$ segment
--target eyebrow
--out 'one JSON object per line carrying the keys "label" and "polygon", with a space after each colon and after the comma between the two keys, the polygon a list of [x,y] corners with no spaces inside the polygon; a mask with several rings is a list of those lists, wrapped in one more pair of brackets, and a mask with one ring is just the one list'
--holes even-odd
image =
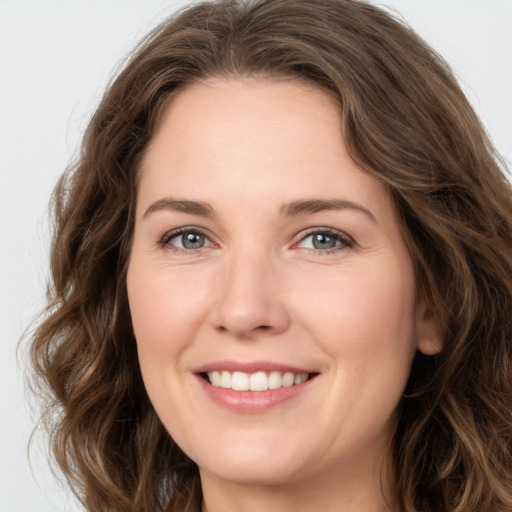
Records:
{"label": "eyebrow", "polygon": [[378,223],[372,212],[360,204],[351,201],[340,199],[309,199],[307,200],[298,200],[282,205],[280,211],[283,216],[296,216],[316,213],[321,211],[330,210],[353,210],[366,215],[373,222]]}
{"label": "eyebrow", "polygon": [[214,217],[214,210],[209,204],[201,202],[171,198],[163,198],[154,202],[147,208],[142,217],[143,219],[154,212],[162,210],[172,210],[184,213],[198,215],[208,217]]}
{"label": "eyebrow", "polygon": [[[328,210],[352,210],[366,215],[371,220],[376,223],[378,222],[372,212],[360,204],[351,201],[340,199],[307,199],[305,200],[298,200],[283,204],[280,208],[281,215],[288,217],[293,217],[303,215],[312,214]],[[215,215],[214,209],[207,203],[195,201],[172,198],[161,198],[154,202],[147,208],[142,217],[143,219],[154,212],[164,210],[172,210],[184,213],[213,218]]]}

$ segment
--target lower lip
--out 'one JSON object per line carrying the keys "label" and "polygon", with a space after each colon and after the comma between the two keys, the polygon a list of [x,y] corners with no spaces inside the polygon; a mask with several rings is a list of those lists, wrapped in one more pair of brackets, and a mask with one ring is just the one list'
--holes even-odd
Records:
{"label": "lower lip", "polygon": [[258,391],[237,391],[220,387],[214,386],[208,382],[200,375],[195,374],[196,377],[207,396],[215,402],[229,409],[240,413],[251,414],[262,413],[296,397],[308,389],[313,380],[318,376],[308,379],[306,382],[288,387],[282,387],[274,390]]}

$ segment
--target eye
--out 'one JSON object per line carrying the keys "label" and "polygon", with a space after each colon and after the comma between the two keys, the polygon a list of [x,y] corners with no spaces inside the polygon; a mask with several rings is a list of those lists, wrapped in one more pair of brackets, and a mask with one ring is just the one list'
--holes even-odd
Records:
{"label": "eye", "polygon": [[354,244],[353,240],[347,235],[338,231],[330,229],[317,229],[316,231],[311,231],[304,236],[297,245],[297,247],[302,248],[319,251],[332,252],[348,247],[352,247]]}
{"label": "eye", "polygon": [[196,251],[206,247],[212,246],[213,244],[204,233],[196,229],[190,228],[182,228],[182,229],[166,234],[161,241],[161,245],[172,249],[184,251]]}

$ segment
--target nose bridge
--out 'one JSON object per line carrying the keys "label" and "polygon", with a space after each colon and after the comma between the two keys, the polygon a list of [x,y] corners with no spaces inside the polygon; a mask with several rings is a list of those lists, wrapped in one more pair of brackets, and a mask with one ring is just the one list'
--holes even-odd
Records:
{"label": "nose bridge", "polygon": [[279,287],[279,268],[269,251],[247,246],[241,244],[238,248],[231,251],[225,262],[224,274],[217,307],[216,326],[222,330],[229,331],[237,336],[244,337],[257,330],[275,333],[281,332],[287,327],[289,319],[286,306],[283,302]]}

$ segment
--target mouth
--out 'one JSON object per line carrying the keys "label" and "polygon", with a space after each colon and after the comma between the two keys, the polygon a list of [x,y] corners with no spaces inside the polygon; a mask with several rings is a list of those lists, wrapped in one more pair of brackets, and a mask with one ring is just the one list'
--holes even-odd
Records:
{"label": "mouth", "polygon": [[285,402],[293,400],[302,395],[308,396],[308,390],[320,374],[311,368],[291,366],[277,362],[263,361],[244,362],[231,360],[223,360],[203,365],[195,369],[193,373],[204,392],[212,401],[236,413],[249,414],[263,413]]}
{"label": "mouth", "polygon": [[303,372],[279,371],[258,371],[250,373],[240,371],[214,370],[200,373],[203,379],[214,387],[239,391],[249,391],[258,392],[283,388],[288,388],[302,384],[316,376],[318,374]]}

